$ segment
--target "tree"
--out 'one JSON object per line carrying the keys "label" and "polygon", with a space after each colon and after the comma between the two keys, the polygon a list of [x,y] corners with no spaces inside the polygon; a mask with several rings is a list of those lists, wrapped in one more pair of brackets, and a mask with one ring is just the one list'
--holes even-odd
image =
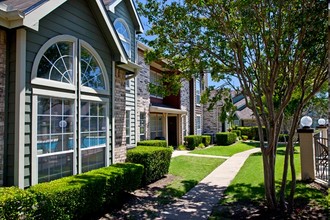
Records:
{"label": "tree", "polygon": [[[145,5],[140,4],[140,12],[148,19],[152,27],[146,34],[156,36],[147,43],[154,49],[147,56],[148,61],[161,57],[167,60],[169,69],[179,69],[182,77],[188,78],[205,70],[210,71],[213,81],[228,80],[233,76],[237,77],[248,106],[253,112],[257,121],[259,136],[264,137],[262,126],[266,128],[267,142],[260,137],[260,144],[263,157],[265,195],[270,210],[277,208],[274,171],[278,138],[284,118],[284,113],[291,104],[296,102],[296,109],[294,113],[287,147],[286,168],[289,160],[293,181],[291,191],[290,202],[294,195],[295,183],[293,156],[293,135],[297,128],[302,109],[311,98],[316,94],[327,79],[326,63],[327,39],[326,25],[327,21],[327,2],[323,0],[245,0],[241,1],[219,0],[189,0],[169,3],[165,1],[147,0]],[[283,176],[284,185],[286,185],[286,169]],[[282,206],[286,202],[281,198]],[[293,95],[298,91],[297,98]],[[283,186],[280,194],[285,190]]]}

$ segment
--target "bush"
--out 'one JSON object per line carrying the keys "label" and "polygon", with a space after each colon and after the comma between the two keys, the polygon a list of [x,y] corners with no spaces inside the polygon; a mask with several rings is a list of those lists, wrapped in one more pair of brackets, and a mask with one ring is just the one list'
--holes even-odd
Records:
{"label": "bush", "polygon": [[241,130],[233,130],[230,132],[236,133],[237,137],[241,137]]}
{"label": "bush", "polygon": [[253,129],[252,131],[252,127],[236,127],[238,128],[236,129],[241,131],[241,135],[249,136],[248,137],[248,139],[253,140],[255,138],[255,134]]}
{"label": "bush", "polygon": [[244,135],[242,135],[242,139],[245,141],[248,140],[248,136]]}
{"label": "bush", "polygon": [[209,146],[211,141],[211,136],[209,135],[202,135],[202,143],[203,143],[205,147]]}
{"label": "bush", "polygon": [[197,147],[198,147],[201,142],[202,144],[202,136],[200,135],[188,135],[190,136],[186,136],[184,137],[185,143],[185,144],[188,150],[193,150]]}
{"label": "bush", "polygon": [[142,177],[143,169],[142,165],[132,164],[117,164],[112,166],[102,168],[74,176],[67,177],[45,183],[37,184],[28,190],[36,195],[39,207],[38,208],[38,217],[41,219],[80,219],[96,212],[102,211],[103,208],[120,200],[120,195],[123,191],[136,189],[140,186]]}
{"label": "bush", "polygon": [[289,137],[289,135],[287,134],[280,134],[279,137],[279,142],[287,142]]}
{"label": "bush", "polygon": [[127,161],[129,162],[141,164],[144,166],[144,173],[142,179],[143,184],[148,184],[157,180],[161,178],[168,173],[172,154],[172,148],[154,147],[151,148],[147,146],[138,146],[138,147],[128,150],[127,155]]}
{"label": "bush", "polygon": [[217,145],[229,145],[235,143],[236,141],[237,136],[236,133],[230,132],[221,132],[216,134],[216,139]]}
{"label": "bush", "polygon": [[28,191],[23,190],[16,187],[0,187],[0,219],[33,219],[35,215],[37,208],[37,201],[35,195]]}
{"label": "bush", "polygon": [[149,146],[164,147],[168,147],[166,140],[143,140],[145,141],[140,141],[136,144],[139,146]]}

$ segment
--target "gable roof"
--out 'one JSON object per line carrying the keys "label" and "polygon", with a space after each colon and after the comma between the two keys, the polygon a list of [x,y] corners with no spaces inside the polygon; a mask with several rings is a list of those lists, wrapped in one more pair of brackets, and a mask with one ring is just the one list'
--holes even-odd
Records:
{"label": "gable roof", "polygon": [[133,19],[132,20],[137,33],[142,33],[144,32],[142,23],[139,16],[138,16],[135,5],[132,0],[103,0],[104,3],[107,9],[113,13],[115,13],[115,7],[120,3],[123,1],[125,2],[128,10],[130,14]]}
{"label": "gable roof", "polygon": [[[28,1],[22,0],[6,0],[0,2],[0,26],[7,27],[5,28],[11,29],[24,26],[38,31],[39,27],[39,21],[44,17],[60,6],[68,0],[32,0]],[[87,0],[96,20],[98,21],[100,26],[104,31],[106,39],[110,46],[115,50],[115,54],[119,54],[114,59],[123,63],[127,63],[128,58],[119,39],[113,26],[107,14],[106,10],[104,6],[103,0]]]}

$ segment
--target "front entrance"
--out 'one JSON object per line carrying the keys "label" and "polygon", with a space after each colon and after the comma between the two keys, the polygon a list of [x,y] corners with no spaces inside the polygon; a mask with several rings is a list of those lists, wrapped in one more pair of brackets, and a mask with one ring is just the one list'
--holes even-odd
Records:
{"label": "front entrance", "polygon": [[175,116],[172,116],[168,117],[168,144],[169,146],[173,146],[173,147],[178,145],[177,142],[178,139],[177,134],[177,117]]}

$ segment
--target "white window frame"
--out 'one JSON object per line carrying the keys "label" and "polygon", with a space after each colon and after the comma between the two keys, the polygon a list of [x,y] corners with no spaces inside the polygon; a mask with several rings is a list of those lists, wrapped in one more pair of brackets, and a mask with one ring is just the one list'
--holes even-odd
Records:
{"label": "white window frame", "polygon": [[[126,133],[126,144],[127,146],[131,145],[131,110],[126,110],[125,113],[125,119],[126,119],[125,123],[126,121],[125,125],[126,131],[125,129]],[[127,125],[129,126],[127,129]],[[127,142],[128,139],[128,144]]]}
{"label": "white window frame", "polygon": [[[109,135],[110,135],[109,130],[109,117],[110,89],[108,75],[104,64],[101,58],[93,47],[86,42],[70,35],[59,35],[49,40],[41,47],[36,56],[32,69],[31,77],[32,91],[32,120],[32,141],[31,139],[32,148],[31,152],[32,160],[31,168],[32,172],[32,185],[37,184],[38,182],[38,158],[39,158],[37,150],[37,122],[38,96],[60,98],[74,100],[74,139],[79,144],[72,150],[67,151],[69,152],[73,152],[73,174],[81,173],[82,164],[81,161],[81,154],[82,150],[80,147],[81,128],[78,127],[76,122],[79,121],[79,127],[80,125],[80,101],[86,101],[101,102],[106,105],[106,139],[104,160],[105,166],[109,166],[109,142],[110,144]],[[73,43],[73,84],[59,82],[57,81],[37,77],[37,72],[40,61],[43,55],[49,47],[58,42],[65,42],[65,41]],[[91,53],[97,61],[101,69],[103,78],[104,78],[105,90],[99,90],[80,85],[78,89],[77,83],[81,82],[80,55],[76,52],[81,50],[82,46]],[[62,152],[54,152],[46,155],[49,156],[64,153]],[[63,91],[55,91],[59,89]],[[104,95],[108,95],[107,99]]]}
{"label": "white window frame", "polygon": [[196,89],[195,87],[196,99],[196,105],[200,106],[201,94],[201,82],[200,78],[197,78],[195,81],[195,85]]}
{"label": "white window frame", "polygon": [[128,25],[125,21],[125,20],[121,18],[117,18],[114,22],[114,28],[118,22],[122,23],[127,32],[127,33],[129,37],[130,38],[127,38],[120,33],[116,30],[117,33],[121,41],[129,44],[129,51],[126,51],[126,50],[124,46],[122,42],[122,44],[124,49],[127,54],[127,55],[131,60],[132,52],[131,35],[130,30]]}
{"label": "white window frame", "polygon": [[[144,139],[143,140],[146,140],[146,127],[147,129],[146,122],[146,112],[140,112],[140,126],[139,125],[140,129],[140,142],[142,139],[141,140],[141,136],[144,136]],[[145,115],[144,116],[144,118],[145,119],[141,119],[141,114]],[[143,127],[144,129],[144,131],[141,135],[141,129]],[[142,124],[141,121],[143,120],[144,121],[143,126],[141,124]]]}
{"label": "white window frame", "polygon": [[197,135],[201,135],[202,134],[201,130],[202,131],[201,119],[201,115],[196,115],[196,133]]}
{"label": "white window frame", "polygon": [[[162,114],[150,114],[150,122],[149,120],[150,126],[150,130],[149,128],[150,134],[150,138],[152,138],[152,133],[156,133],[155,139],[157,137],[163,137],[164,133],[163,124],[163,118]],[[152,117],[155,117],[156,119],[156,130],[152,130]],[[162,122],[159,122],[160,121]]]}
{"label": "white window frame", "polygon": [[[162,78],[162,74],[158,73],[159,72],[153,71],[151,69],[150,74],[150,84],[152,84],[156,86],[160,86],[159,80]],[[159,99],[163,99],[163,96],[155,94],[150,93],[150,97],[153,97]]]}

